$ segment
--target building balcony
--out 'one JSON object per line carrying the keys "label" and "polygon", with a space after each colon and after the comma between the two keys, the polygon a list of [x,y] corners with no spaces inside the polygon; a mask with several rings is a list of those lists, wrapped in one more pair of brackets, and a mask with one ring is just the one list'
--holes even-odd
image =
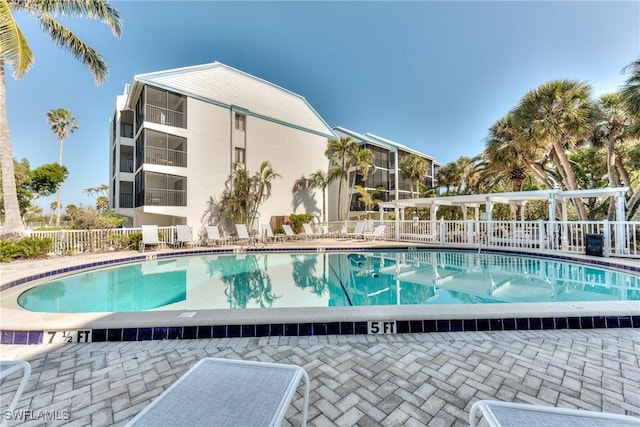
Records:
{"label": "building balcony", "polygon": [[186,117],[184,113],[163,108],[151,105],[145,105],[145,121],[147,121],[159,124],[182,128],[186,128]]}
{"label": "building balcony", "polygon": [[129,193],[121,193],[119,196],[119,207],[122,208],[133,208],[134,206],[134,195]]}
{"label": "building balcony", "polygon": [[132,158],[121,158],[120,161],[120,167],[119,171],[122,172],[133,173],[134,169],[134,159]]}
{"label": "building balcony", "polygon": [[186,206],[187,196],[186,191],[182,190],[154,189],[146,189],[144,192],[144,206]]}
{"label": "building balcony", "polygon": [[145,149],[145,163],[182,167],[187,167],[187,152],[172,150],[146,146]]}

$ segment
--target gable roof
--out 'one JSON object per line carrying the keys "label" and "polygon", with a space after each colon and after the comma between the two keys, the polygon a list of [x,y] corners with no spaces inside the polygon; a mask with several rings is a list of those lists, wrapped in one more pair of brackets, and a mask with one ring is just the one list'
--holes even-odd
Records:
{"label": "gable roof", "polygon": [[133,79],[131,94],[141,89],[143,83],[168,90],[223,107],[240,111],[244,114],[257,117],[329,138],[335,138],[334,132],[321,117],[302,96],[267,81],[218,62],[137,75]]}

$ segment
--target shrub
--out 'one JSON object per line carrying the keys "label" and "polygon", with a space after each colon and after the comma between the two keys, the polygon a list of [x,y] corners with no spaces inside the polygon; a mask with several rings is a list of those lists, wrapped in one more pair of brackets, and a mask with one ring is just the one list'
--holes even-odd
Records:
{"label": "shrub", "polygon": [[305,223],[309,223],[315,218],[313,214],[290,214],[289,218],[293,232],[297,234],[301,232],[303,227],[301,226]]}
{"label": "shrub", "polygon": [[54,242],[49,238],[26,237],[17,241],[5,240],[0,241],[0,262],[9,262],[16,259],[21,259],[38,258],[46,256],[51,250]]}
{"label": "shrub", "polygon": [[125,237],[128,239],[123,239],[123,246],[124,246],[129,249],[137,250],[139,247],[140,243],[142,240],[142,232],[135,232]]}
{"label": "shrub", "polygon": [[[122,243],[123,247],[125,247],[129,249],[138,250],[140,243],[142,240],[142,231],[136,232],[122,237]],[[158,233],[158,237],[160,241],[164,241],[164,233],[160,231]]]}

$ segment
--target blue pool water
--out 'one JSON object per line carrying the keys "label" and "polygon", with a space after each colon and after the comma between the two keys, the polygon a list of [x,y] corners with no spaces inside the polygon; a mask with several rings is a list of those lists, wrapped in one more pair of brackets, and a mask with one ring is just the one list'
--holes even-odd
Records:
{"label": "blue pool water", "polygon": [[475,304],[541,302],[619,301],[640,300],[640,277],[633,275],[591,266],[547,259],[465,251],[394,250],[387,251],[354,252],[209,254],[148,261],[95,270],[65,277],[27,290],[17,299],[20,305],[29,311],[66,313],[261,308],[394,305],[415,304]]}

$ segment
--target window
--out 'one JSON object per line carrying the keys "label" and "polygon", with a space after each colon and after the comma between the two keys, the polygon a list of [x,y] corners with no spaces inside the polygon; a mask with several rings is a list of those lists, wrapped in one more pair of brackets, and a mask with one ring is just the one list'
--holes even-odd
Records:
{"label": "window", "polygon": [[235,160],[234,158],[235,163],[245,164],[245,149],[243,148],[236,147],[235,150]]}
{"label": "window", "polygon": [[235,128],[236,130],[245,131],[246,129],[246,116],[236,113],[235,116]]}

